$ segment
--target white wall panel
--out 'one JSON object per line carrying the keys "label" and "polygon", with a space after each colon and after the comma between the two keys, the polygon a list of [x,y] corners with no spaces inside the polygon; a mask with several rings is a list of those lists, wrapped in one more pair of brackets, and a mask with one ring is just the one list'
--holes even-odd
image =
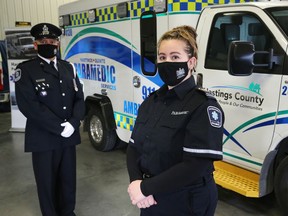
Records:
{"label": "white wall panel", "polygon": [[[13,26],[14,24],[13,20],[15,20],[16,16],[15,18],[15,13],[14,0],[10,1],[12,0],[8,0],[6,1],[7,3],[7,11],[5,11],[3,12],[5,13],[0,16],[4,15],[5,14],[8,18],[8,26]],[[4,26],[5,28],[5,24],[4,22]]]}
{"label": "white wall panel", "polygon": [[[43,22],[45,19],[46,21],[45,17],[46,9],[44,9],[44,1],[40,0],[42,1],[37,0],[37,5],[36,3],[37,7],[37,11],[38,17],[39,22]],[[47,21],[48,23],[48,20]]]}
{"label": "white wall panel", "polygon": [[25,4],[28,4],[30,9],[30,20],[25,20],[31,22],[32,26],[33,25],[39,22],[38,19],[37,1],[38,0],[25,0]]}
{"label": "white wall panel", "polygon": [[32,1],[30,0],[22,0],[23,17],[23,21],[30,21],[31,23],[32,16],[33,16],[30,5],[28,2]]}
{"label": "white wall panel", "polygon": [[3,39],[3,31],[5,27],[4,23],[8,23],[7,8],[7,4],[6,0],[1,0],[0,13],[0,40]]}
{"label": "white wall panel", "polygon": [[38,23],[43,22],[49,22],[58,25],[58,6],[71,2],[75,1],[77,0],[0,0],[0,40],[4,40],[5,38],[4,30],[7,29],[15,28],[15,21],[24,21],[31,22],[32,26]]}
{"label": "white wall panel", "polygon": [[15,10],[15,19],[18,21],[23,21],[24,16],[23,15],[23,10],[22,5],[23,5],[22,1],[24,0],[10,0],[12,4],[12,2],[13,2]]}
{"label": "white wall panel", "polygon": [[51,20],[52,19],[51,14],[50,0],[48,1],[48,0],[43,2],[45,3],[43,4],[44,8],[43,7],[44,11],[44,20]]}
{"label": "white wall panel", "polygon": [[50,4],[51,16],[52,20],[50,21],[53,23],[58,23],[58,10],[59,0],[50,0]]}

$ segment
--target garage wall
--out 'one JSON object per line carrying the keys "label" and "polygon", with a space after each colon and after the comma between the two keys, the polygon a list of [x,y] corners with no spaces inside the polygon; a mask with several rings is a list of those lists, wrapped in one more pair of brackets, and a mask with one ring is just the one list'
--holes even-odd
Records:
{"label": "garage wall", "polygon": [[49,22],[58,25],[58,8],[60,5],[75,1],[77,0],[0,0],[0,40],[5,40],[4,30],[7,29],[15,28],[15,21],[24,21],[31,22],[32,26],[40,22]]}

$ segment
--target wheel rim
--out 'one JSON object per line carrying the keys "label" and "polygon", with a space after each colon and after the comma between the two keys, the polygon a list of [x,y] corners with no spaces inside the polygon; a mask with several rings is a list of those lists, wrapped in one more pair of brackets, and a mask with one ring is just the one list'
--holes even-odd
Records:
{"label": "wheel rim", "polygon": [[90,133],[93,139],[96,143],[100,143],[102,141],[103,137],[103,130],[102,123],[99,117],[95,116],[92,116],[91,120],[90,121]]}

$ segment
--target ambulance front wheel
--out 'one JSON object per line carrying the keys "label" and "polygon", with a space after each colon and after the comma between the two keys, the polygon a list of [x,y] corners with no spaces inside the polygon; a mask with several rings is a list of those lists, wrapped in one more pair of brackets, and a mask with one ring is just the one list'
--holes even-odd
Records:
{"label": "ambulance front wheel", "polygon": [[91,109],[88,115],[89,128],[88,133],[90,141],[94,148],[98,150],[99,151],[108,151],[112,150],[115,146],[116,145],[117,135],[115,130],[106,130],[105,125],[104,118],[100,109]]}
{"label": "ambulance front wheel", "polygon": [[288,156],[286,156],[281,162],[277,168],[276,171],[274,182],[274,191],[277,201],[281,208],[281,209],[285,215],[288,215],[288,208],[287,210],[288,202]]}

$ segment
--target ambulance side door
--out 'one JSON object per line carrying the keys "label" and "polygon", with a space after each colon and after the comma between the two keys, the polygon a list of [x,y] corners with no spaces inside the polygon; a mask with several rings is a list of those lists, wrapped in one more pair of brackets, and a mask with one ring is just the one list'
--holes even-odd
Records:
{"label": "ambulance side door", "polygon": [[[225,132],[223,141],[224,157],[225,160],[243,167],[259,172],[261,168],[263,161],[270,149],[271,144],[277,119],[278,105],[282,79],[283,67],[283,63],[275,65],[271,70],[266,66],[254,68],[253,73],[249,76],[233,76],[228,74],[227,67],[227,56],[230,43],[235,40],[246,41],[251,41],[254,45],[256,51],[268,51],[273,48],[275,55],[284,56],[285,52],[273,34],[273,28],[276,28],[272,21],[262,10],[258,9],[243,11],[241,12],[229,7],[229,13],[213,11],[215,13],[206,18],[207,23],[210,18],[211,28],[205,28],[210,32],[202,33],[199,44],[203,45],[204,40],[208,41],[207,47],[202,46],[200,52],[206,52],[205,59],[199,60],[199,66],[203,75],[203,87],[216,97],[218,101],[224,110],[225,116]],[[264,64],[268,55],[254,55],[254,62],[258,64]]]}
{"label": "ambulance side door", "polygon": [[[163,33],[167,31],[168,27],[168,20],[166,12],[166,8],[159,12],[155,12],[154,7],[156,5],[152,4],[148,6],[141,8],[141,13],[137,14],[137,18],[132,18],[132,40],[133,72],[133,80],[132,80],[134,87],[134,103],[139,107],[142,102],[153,92],[159,88],[163,83],[159,76],[157,72],[156,64],[157,58],[157,42],[159,38]],[[142,2],[149,2],[147,1],[140,0],[138,1],[133,1],[134,5],[138,2],[138,5],[146,5]],[[137,112],[135,112],[135,119],[137,115]]]}

